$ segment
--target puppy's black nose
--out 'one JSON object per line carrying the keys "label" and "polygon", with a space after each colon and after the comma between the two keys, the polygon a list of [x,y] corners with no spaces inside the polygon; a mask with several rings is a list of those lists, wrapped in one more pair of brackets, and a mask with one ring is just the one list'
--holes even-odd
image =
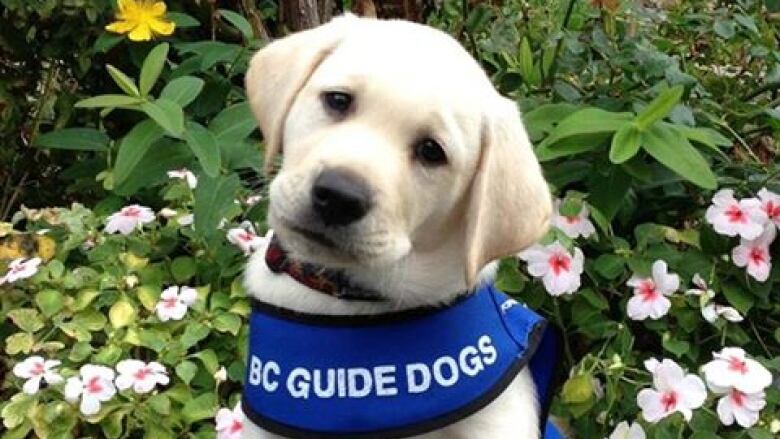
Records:
{"label": "puppy's black nose", "polygon": [[371,206],[371,192],[366,183],[356,176],[341,170],[330,169],[322,171],[313,184],[311,194],[313,210],[327,226],[344,226],[357,221],[366,215]]}

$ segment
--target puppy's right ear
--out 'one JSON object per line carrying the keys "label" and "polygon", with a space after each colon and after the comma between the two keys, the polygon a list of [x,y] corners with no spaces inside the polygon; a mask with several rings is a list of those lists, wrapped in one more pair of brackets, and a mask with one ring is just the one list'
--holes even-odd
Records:
{"label": "puppy's right ear", "polygon": [[331,53],[344,37],[348,28],[354,25],[360,19],[351,15],[345,15],[317,28],[293,34],[271,43],[256,53],[253,57],[246,75],[245,82],[249,103],[265,139],[265,169],[267,173],[272,170],[275,155],[282,150],[283,127],[288,113],[297,95],[321,62]]}

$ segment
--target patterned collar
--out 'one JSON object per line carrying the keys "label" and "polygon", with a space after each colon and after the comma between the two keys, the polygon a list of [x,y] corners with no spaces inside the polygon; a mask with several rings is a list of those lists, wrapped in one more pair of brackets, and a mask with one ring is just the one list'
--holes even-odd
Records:
{"label": "patterned collar", "polygon": [[339,299],[354,301],[361,301],[378,302],[387,300],[380,293],[353,285],[348,277],[342,271],[332,270],[312,264],[293,260],[289,258],[287,253],[283,248],[274,234],[269,244],[265,256],[266,263],[270,270],[277,274],[285,273],[298,282],[310,288]]}

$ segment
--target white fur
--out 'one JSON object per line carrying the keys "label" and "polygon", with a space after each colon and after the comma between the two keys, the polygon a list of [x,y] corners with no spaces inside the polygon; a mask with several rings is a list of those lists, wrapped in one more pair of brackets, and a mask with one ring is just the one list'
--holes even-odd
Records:
{"label": "white fur", "polygon": [[[301,312],[341,315],[373,314],[428,305],[443,304],[495,273],[495,264],[485,266],[490,260],[521,250],[545,233],[551,208],[549,193],[514,104],[499,95],[477,63],[448,35],[424,26],[401,21],[380,21],[347,16],[315,29],[287,37],[264,48],[253,58],[247,77],[247,95],[266,139],[266,161],[272,163],[274,155],[284,149],[284,162],[270,189],[269,223],[293,258],[345,271],[356,284],[384,293],[388,302],[370,303],[340,300],[312,290],[283,275],[274,274],[265,266],[262,248],[249,261],[245,281],[248,293],[263,301]],[[477,413],[443,429],[423,435],[418,439],[536,439],[539,433],[537,396],[529,372],[525,369],[497,399]],[[310,206],[312,181],[326,168],[345,169],[369,183],[374,195],[374,205],[365,217],[348,226],[336,228],[320,225]],[[437,139],[445,149],[448,163],[438,167],[424,167],[412,157],[412,146],[420,135]],[[335,90],[355,95],[355,110],[345,118],[335,118],[323,108],[322,93]],[[299,234],[297,227],[329,236],[339,247],[323,246]],[[243,439],[277,438],[246,421]]]}

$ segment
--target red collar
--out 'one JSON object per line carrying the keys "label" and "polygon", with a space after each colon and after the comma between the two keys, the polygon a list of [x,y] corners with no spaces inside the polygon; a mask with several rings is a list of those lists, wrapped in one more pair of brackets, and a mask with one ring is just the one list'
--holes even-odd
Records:
{"label": "red collar", "polygon": [[285,273],[298,282],[310,288],[339,299],[358,301],[368,301],[374,302],[386,300],[378,292],[361,288],[352,284],[349,279],[342,271],[332,270],[319,266],[290,259],[276,237],[273,236],[268,246],[265,256],[266,263],[270,270],[277,274]]}

